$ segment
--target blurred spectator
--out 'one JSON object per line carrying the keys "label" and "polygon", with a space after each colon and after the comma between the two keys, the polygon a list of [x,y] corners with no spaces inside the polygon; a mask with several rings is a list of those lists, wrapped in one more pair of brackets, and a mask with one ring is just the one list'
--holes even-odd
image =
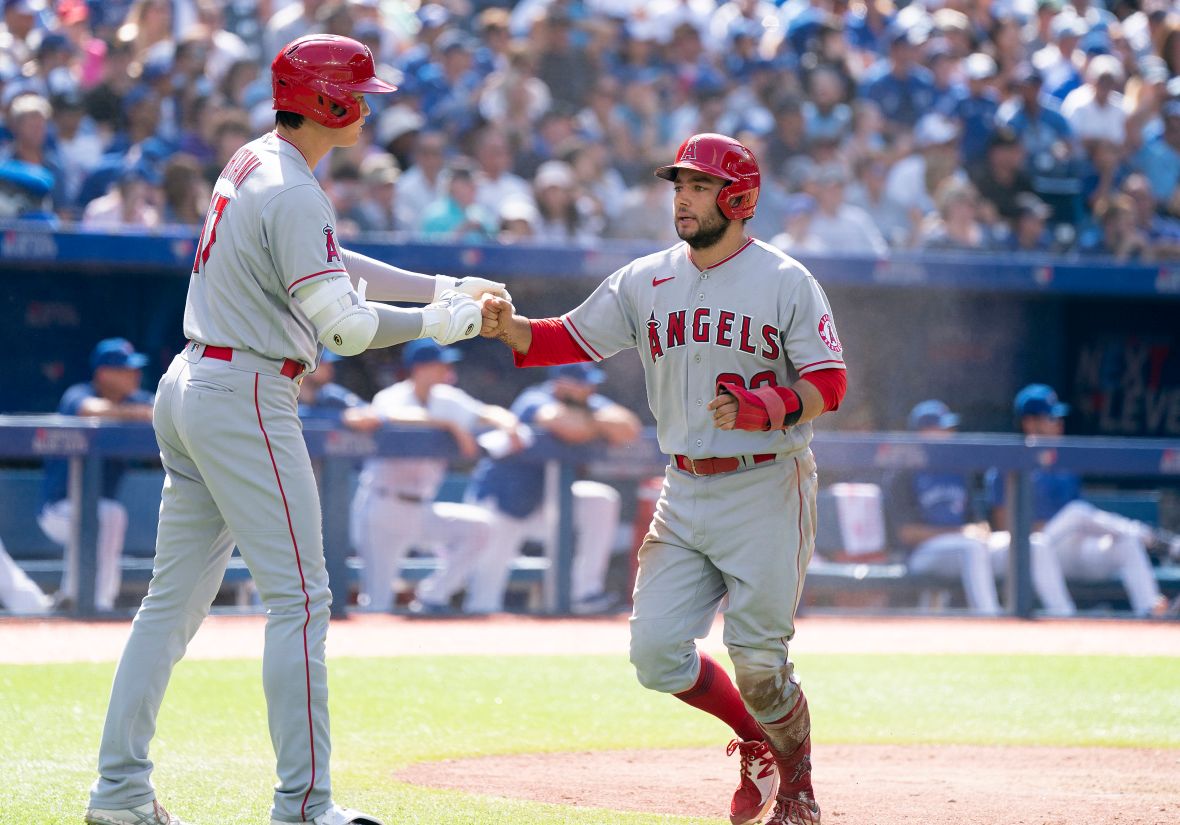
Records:
{"label": "blurred spectator", "polygon": [[997,113],[997,122],[1013,130],[1024,146],[1026,168],[1032,179],[1033,191],[1051,206],[1055,222],[1076,224],[1080,218],[1081,204],[1081,183],[1074,161],[1074,137],[1070,125],[1058,110],[1053,100],[1043,93],[1043,78],[1031,64],[1023,64],[1014,71],[1012,79],[1015,94],[1001,105]]}
{"label": "blurred spectator", "polygon": [[507,201],[501,206],[499,213],[500,224],[497,238],[501,243],[508,244],[530,241],[536,236],[540,222],[540,215],[536,207],[530,202],[515,198]]}
{"label": "blurred spectator", "polygon": [[512,154],[508,140],[503,131],[493,126],[486,126],[475,135],[475,158],[478,165],[476,201],[490,214],[496,214],[501,204],[516,197],[532,202],[531,187],[527,181],[511,171]]}
{"label": "blurred spectator", "polygon": [[809,252],[824,251],[826,246],[811,233],[811,225],[816,207],[816,200],[811,194],[799,193],[789,197],[784,206],[783,231],[772,238],[771,244],[792,256],[797,258]]}
{"label": "blurred spectator", "polygon": [[1024,252],[1048,252],[1053,250],[1054,246],[1053,238],[1047,227],[1047,221],[1051,214],[1049,207],[1034,194],[1030,192],[1024,192],[1017,195],[1014,200],[1014,213],[1010,218],[1009,231],[1005,243],[1000,247],[1011,251]]}
{"label": "blurred spectator", "polygon": [[398,178],[396,211],[398,227],[412,233],[419,231],[425,208],[446,195],[445,154],[447,141],[444,135],[436,131],[425,131],[418,136],[411,154],[411,164]]}
{"label": "blurred spectator", "polygon": [[60,167],[56,187],[60,193],[59,210],[66,217],[76,217],[77,201],[85,175],[98,165],[104,151],[104,143],[93,121],[85,112],[81,95],[76,89],[67,89],[52,98],[50,102],[52,110],[52,129]]}
{"label": "blurred spectator", "polygon": [[1083,59],[1078,50],[1080,39],[1088,30],[1087,23],[1071,11],[1061,12],[1052,17],[1049,26],[1050,41],[1032,55],[1031,63],[1041,75],[1045,90],[1060,101],[1081,85],[1082,80],[1079,68]]}
{"label": "blurred spectator", "polygon": [[[494,517],[486,508],[472,504],[435,501],[449,468],[447,458],[377,458],[366,460],[352,504],[351,521],[355,549],[364,562],[358,604],[365,609],[388,612],[393,606],[393,588],[403,560],[412,548],[439,553],[442,567],[418,585],[410,612],[427,615],[450,614],[452,598],[464,587],[475,563],[493,539]],[[441,429],[453,437],[463,460],[471,461],[480,455],[477,431],[492,427],[482,439],[500,440],[506,453],[523,447],[517,417],[501,407],[485,404],[455,386],[455,363],[462,358],[458,348],[444,348],[430,339],[419,339],[403,345],[402,362],[408,373],[406,379],[378,392],[371,405],[379,421]],[[397,524],[397,531],[391,534],[390,525]]]}
{"label": "blurred spectator", "polygon": [[937,113],[931,113],[922,116],[915,127],[913,141],[915,152],[897,162],[890,170],[886,183],[886,197],[909,212],[911,223],[918,224],[923,216],[935,211],[934,192],[948,177],[963,178],[966,173],[959,167],[958,126],[945,116]]}
{"label": "blurred spectator", "polygon": [[919,48],[926,37],[918,27],[907,28],[894,22],[887,33],[888,56],[867,70],[861,82],[860,96],[877,102],[885,119],[887,134],[898,134],[901,130],[914,127],[923,114],[932,111],[936,99],[931,72],[919,63]]}
{"label": "blurred spectator", "polygon": [[598,224],[597,233],[603,234],[606,224],[616,216],[622,208],[627,192],[627,188],[620,173],[611,165],[607,145],[597,141],[588,141],[577,145],[569,154],[569,161],[584,198],[588,201],[587,211]]}
{"label": "blurred spectator", "polygon": [[1124,71],[1118,59],[1110,55],[1101,54],[1093,57],[1086,68],[1085,84],[1071,92],[1065,97],[1061,105],[1061,112],[1070,125],[1074,136],[1084,144],[1094,140],[1103,140],[1121,148],[1130,138],[1131,148],[1137,148],[1138,136],[1126,134],[1126,112],[1123,106],[1123,96],[1118,90],[1124,82]]}
{"label": "blurred spectator", "polygon": [[[73,385],[64,393],[57,411],[61,415],[86,417],[109,421],[150,423],[154,396],[141,388],[142,370],[149,360],[124,338],[108,338],[97,343],[90,357],[90,381]],[[110,611],[114,606],[121,586],[121,560],[128,519],[126,508],[117,499],[119,484],[128,467],[125,461],[109,459],[104,461],[98,509],[97,564],[94,601],[97,611]],[[76,514],[73,500],[68,494],[69,461],[64,458],[45,461],[42,508],[38,517],[38,524],[47,537],[65,549],[65,561],[61,585],[55,600],[58,607],[67,608],[76,602],[80,587],[76,541],[72,539]]]}
{"label": "blurred spectator", "polygon": [[155,174],[144,163],[128,163],[121,171],[108,193],[89,202],[84,209],[81,224],[83,228],[90,230],[152,229],[160,224],[160,216],[157,206],[160,198],[155,182]]}
{"label": "blurred spectator", "polygon": [[600,236],[603,224],[601,218],[594,213],[594,204],[582,195],[576,181],[573,170],[566,162],[553,160],[542,164],[535,175],[533,187],[539,219],[534,235],[538,240],[554,243],[587,243]]}
{"label": "blurred spectator", "polygon": [[[510,457],[482,460],[475,469],[467,498],[490,508],[496,517],[492,542],[478,559],[464,605],[469,612],[499,612],[504,607],[504,594],[512,561],[527,538],[544,540],[544,464]],[[586,362],[550,367],[548,381],[525,389],[510,408],[520,422],[534,428],[539,445],[546,440],[601,449],[603,444],[628,444],[640,436],[640,422],[634,414],[597,391],[605,376],[599,367]],[[573,484],[573,522],[576,535],[571,583],[571,609],[576,613],[604,612],[616,602],[605,591],[605,579],[619,521],[619,494],[609,485],[581,479]]]}
{"label": "blurred spectator", "polygon": [[988,142],[984,160],[967,169],[970,179],[986,203],[986,207],[996,216],[1006,219],[1014,218],[1018,208],[1017,199],[1023,195],[1032,193],[1032,180],[1025,170],[1025,148],[1017,135],[1009,127],[1002,127],[994,131]]}
{"label": "blurred spectator", "polygon": [[838,165],[830,165],[818,171],[815,178],[814,193],[817,208],[811,217],[809,235],[822,249],[839,254],[867,254],[882,256],[888,252],[888,245],[869,214],[861,207],[848,203],[845,198],[846,172]]}
{"label": "blurred spectator", "polygon": [[33,58],[37,35],[37,14],[40,9],[39,4],[36,0],[5,0],[3,7],[4,27],[0,35],[0,53],[7,56],[12,68],[19,68]]}
{"label": "blurred spectator", "polygon": [[1094,215],[1098,230],[1094,237],[1083,240],[1080,251],[1088,254],[1108,256],[1120,261],[1147,259],[1151,258],[1151,246],[1147,237],[1136,225],[1134,201],[1120,193],[1111,196],[1096,204]]}
{"label": "blurred spectator", "polygon": [[533,56],[524,42],[509,46],[506,56],[508,64],[489,76],[479,96],[478,109],[483,119],[496,124],[520,141],[528,140],[542,116],[549,110],[553,99],[546,84],[536,76]]}
{"label": "blurred spectator", "polygon": [[971,182],[950,177],[941,183],[935,194],[938,211],[937,218],[928,220],[922,231],[919,241],[921,247],[929,249],[971,251],[983,251],[992,247],[992,234],[989,227],[979,220],[978,194]]}
{"label": "blurred spectator", "polygon": [[597,78],[597,73],[582,47],[574,43],[572,36],[573,22],[568,11],[562,6],[553,4],[534,23],[532,37],[537,56],[536,74],[552,94],[555,101],[560,101],[575,111],[583,106]]}
{"label": "blurred spectator", "polygon": [[433,126],[455,137],[465,134],[477,123],[478,105],[481,78],[474,68],[475,40],[459,29],[452,29],[439,36],[434,45],[435,56],[433,62],[420,71],[415,88],[421,100],[421,111]]}
{"label": "blurred spectator", "polygon": [[275,56],[283,46],[299,37],[314,32],[313,25],[323,7],[330,5],[331,0],[296,0],[277,7],[266,23],[262,55]]}
{"label": "blurred spectator", "polygon": [[471,164],[464,159],[455,159],[447,167],[447,195],[428,205],[424,210],[420,233],[427,238],[472,241],[488,240],[495,236],[499,225],[499,209],[492,211],[477,200],[477,188],[475,172]]}
{"label": "blurred spectator", "polygon": [[804,154],[807,146],[806,135],[806,121],[803,110],[803,101],[796,95],[788,94],[780,97],[772,106],[774,121],[773,129],[767,140],[767,149],[764,163],[767,170],[774,175],[784,175],[788,162],[798,155]]}
{"label": "blurred spectator", "polygon": [[869,154],[861,157],[854,166],[855,178],[848,188],[846,198],[848,203],[859,207],[865,211],[891,247],[904,249],[913,245],[914,237],[917,228],[912,224],[906,207],[889,199],[886,193],[886,182],[889,166],[880,154]]}
{"label": "blurred spectator", "polygon": [[118,40],[131,46],[134,58],[141,63],[148,61],[152,56],[167,55],[171,52],[173,28],[173,5],[171,0],[135,0],[128,12],[125,21],[119,28],[116,35]]}
{"label": "blurred spectator", "polygon": [[196,158],[186,154],[179,153],[170,157],[165,164],[162,176],[162,207],[161,218],[163,223],[195,226],[201,224],[211,196],[211,190],[203,179],[201,167]]}
{"label": "blurred spectator", "polygon": [[1147,238],[1150,259],[1160,261],[1180,259],[1180,220],[1157,213],[1153,196],[1147,177],[1137,172],[1127,176],[1121,187],[1122,193],[1129,198],[1133,206],[1136,229]]}
{"label": "blurred spectator", "polygon": [[978,52],[970,55],[963,61],[963,72],[967,83],[957,88],[944,113],[957,122],[962,136],[961,151],[964,164],[969,167],[983,159],[991,137],[996,128],[995,117],[999,107],[999,97],[993,85],[998,69],[994,59],[988,54]]}
{"label": "blurred spectator", "polygon": [[576,135],[573,113],[562,104],[556,104],[541,115],[535,127],[516,134],[505,129],[505,134],[511,144],[517,147],[513,162],[513,171],[523,177],[532,177],[543,163],[564,158],[579,141]]}
{"label": "blurred spectator", "polygon": [[[400,167],[410,164],[416,155],[416,149],[427,121],[422,114],[407,104],[395,103],[379,115],[376,122],[375,137],[376,144],[395,157]],[[440,154],[438,164],[441,169],[442,158]]]}
{"label": "blurred spectator", "polygon": [[212,153],[212,159],[206,163],[204,171],[206,180],[213,185],[238,148],[253,137],[247,117],[241,112],[231,109],[221,109],[207,119],[208,134],[204,137]]}
{"label": "blurred spectator", "polygon": [[404,229],[397,220],[399,202],[398,195],[400,172],[395,159],[390,155],[381,152],[368,155],[361,163],[359,170],[363,191],[351,217],[361,232],[386,232]]}
{"label": "blurred spectator", "polygon": [[852,109],[843,101],[847,93],[841,76],[835,71],[827,67],[815,70],[810,76],[810,91],[809,100],[802,105],[805,125],[805,138],[809,141],[820,139],[828,139],[840,142],[852,131]]}
{"label": "blurred spectator", "polygon": [[1091,213],[1098,202],[1108,197],[1121,186],[1130,168],[1123,160],[1122,146],[1108,139],[1095,137],[1084,142],[1084,156],[1079,166],[1082,186],[1082,198],[1087,214]]}
{"label": "blurred spectator", "polygon": [[673,221],[668,218],[669,196],[666,186],[660,185],[660,179],[651,174],[650,180],[645,180],[629,189],[623,198],[617,212],[608,225],[607,237],[634,240],[647,240],[671,243],[675,241],[676,235]]}
{"label": "blurred spectator", "polygon": [[1163,132],[1144,146],[1135,157],[1135,167],[1144,173],[1150,182],[1153,194],[1158,208],[1180,218],[1180,100],[1170,100],[1162,106]]}
{"label": "blurred spectator", "polygon": [[53,212],[51,195],[55,182],[53,176],[43,167],[18,160],[12,159],[0,162],[0,218],[42,221],[51,224],[56,224],[56,217]]}
{"label": "blurred spectator", "polygon": [[923,64],[930,69],[934,96],[931,110],[947,113],[956,98],[958,91],[956,84],[959,72],[959,61],[954,53],[950,44],[945,38],[939,37],[928,42],[924,54]]}
{"label": "blurred spectator", "polygon": [[39,167],[45,170],[53,180],[52,199],[56,206],[64,206],[67,201],[65,181],[56,151],[50,148],[47,140],[52,111],[50,104],[45,98],[35,94],[21,94],[14,98],[9,105],[6,122],[12,136],[12,141],[0,154],[0,160],[17,160],[34,167]]}

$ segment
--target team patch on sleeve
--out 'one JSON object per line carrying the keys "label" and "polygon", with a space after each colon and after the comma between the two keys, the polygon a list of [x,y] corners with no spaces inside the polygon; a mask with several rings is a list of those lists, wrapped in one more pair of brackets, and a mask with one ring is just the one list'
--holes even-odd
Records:
{"label": "team patch on sleeve", "polygon": [[818,325],[818,332],[825,345],[833,352],[838,353],[842,351],[842,347],[836,331],[835,326],[830,314],[825,313],[821,318]]}
{"label": "team patch on sleeve", "polygon": [[330,225],[324,225],[323,232],[326,239],[325,262],[330,262],[334,260],[340,263],[341,259],[339,252],[334,236],[334,228]]}

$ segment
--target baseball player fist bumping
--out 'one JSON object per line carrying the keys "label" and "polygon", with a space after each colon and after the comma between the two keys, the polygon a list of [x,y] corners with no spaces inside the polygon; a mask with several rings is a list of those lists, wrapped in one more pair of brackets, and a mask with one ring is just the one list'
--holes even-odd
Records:
{"label": "baseball player fist bumping", "polygon": [[[393,93],[396,88],[377,77],[372,54],[364,44],[344,36],[310,34],[284,46],[271,66],[275,130],[238,148],[216,181],[192,267],[183,324],[188,343],[161,379],[153,419],[165,474],[153,578],[126,645],[112,690],[86,822],[92,825],[183,825],[156,800],[147,752],[172,669],[209,609],[235,543],[254,577],[267,614],[263,682],[277,775],[271,816],[277,825],[380,825],[375,818],[336,805],[332,799],[325,643],[331,597],[324,555],[319,496],[297,411],[299,379],[319,363],[323,347],[344,356],[429,336],[444,344],[475,336],[483,325],[480,296],[509,297],[503,284],[479,278],[458,279],[408,271],[342,248],[335,235],[336,213],[312,171],[333,148],[356,146],[370,111],[365,95]],[[425,304],[409,309],[381,302]]]}
{"label": "baseball player fist bumping", "polygon": [[[582,304],[559,318],[532,320],[516,314],[509,302],[494,296],[483,301],[483,334],[509,344],[519,367],[602,360],[628,347],[639,351],[660,449],[671,457],[654,519],[640,548],[631,624],[631,659],[641,683],[716,716],[735,732],[728,751],[740,758],[740,781],[729,806],[732,825],[819,825],[820,816],[811,781],[811,718],[785,644],[795,634],[794,617],[813,546],[817,474],[810,446],[813,418],[838,407],[846,385],[842,348],[823,289],[802,264],[777,249],[746,235],[745,222],[754,215],[762,180],[755,156],[737,140],[720,134],[698,134],[683,142],[674,162],[654,172],[671,183],[674,227],[682,243],[629,263],[605,279]],[[725,637],[737,679],[695,645],[695,638],[711,625],[727,597]]]}
{"label": "baseball player fist bumping", "polygon": [[445,290],[440,298],[423,309],[424,324],[422,337],[430,337],[443,346],[478,336],[482,326],[481,305],[470,295],[451,290]]}

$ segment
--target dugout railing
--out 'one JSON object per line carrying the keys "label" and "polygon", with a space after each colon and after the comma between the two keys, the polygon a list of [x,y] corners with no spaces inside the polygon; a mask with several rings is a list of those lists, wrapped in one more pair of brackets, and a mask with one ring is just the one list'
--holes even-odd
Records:
{"label": "dugout railing", "polygon": [[[850,434],[818,433],[813,447],[823,474],[917,470],[976,472],[995,467],[1009,474],[1008,494],[1013,536],[1005,602],[1011,614],[1025,618],[1035,615],[1028,556],[1032,506],[1028,473],[1039,468],[1054,467],[1105,479],[1161,477],[1173,482],[1180,473],[1180,441],[1078,437],[1051,439],[969,433],[932,441],[903,433]],[[36,462],[59,457],[70,461],[70,494],[77,501],[75,531],[79,552],[79,581],[93,581],[95,575],[98,495],[103,462],[109,458],[150,461],[159,457],[151,427],[137,424],[112,424],[58,416],[0,416],[0,462]],[[348,521],[352,476],[359,460],[372,456],[458,456],[453,439],[443,431],[389,427],[367,436],[319,422],[307,422],[303,431],[320,479],[326,556],[331,582],[350,581]],[[573,543],[571,482],[584,463],[585,452],[549,445],[530,459],[546,463],[550,500],[557,502],[550,523],[553,538],[548,565],[544,567],[543,612],[564,615],[570,607],[569,585]],[[636,481],[660,473],[666,462],[649,430],[639,444],[603,450],[599,459],[585,468],[592,477],[607,481]],[[73,612],[82,618],[95,615],[92,588],[82,587]],[[336,617],[347,614],[347,599],[338,595],[332,608]],[[863,565],[861,577],[872,583],[873,568]],[[858,578],[853,565],[845,577],[850,581]],[[833,576],[821,569],[813,571],[813,577]]]}

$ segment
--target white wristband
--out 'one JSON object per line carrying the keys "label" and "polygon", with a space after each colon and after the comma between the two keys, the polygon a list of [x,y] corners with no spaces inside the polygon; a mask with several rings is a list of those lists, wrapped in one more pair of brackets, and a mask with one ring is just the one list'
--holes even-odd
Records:
{"label": "white wristband", "polygon": [[458,279],[450,276],[440,275],[434,275],[434,293],[432,301],[438,301],[441,297],[443,292],[447,290],[454,290],[458,283]]}
{"label": "white wristband", "polygon": [[423,322],[422,333],[420,337],[424,338],[429,337],[435,337],[442,333],[449,319],[449,314],[447,310],[441,309],[424,308],[421,311]]}

